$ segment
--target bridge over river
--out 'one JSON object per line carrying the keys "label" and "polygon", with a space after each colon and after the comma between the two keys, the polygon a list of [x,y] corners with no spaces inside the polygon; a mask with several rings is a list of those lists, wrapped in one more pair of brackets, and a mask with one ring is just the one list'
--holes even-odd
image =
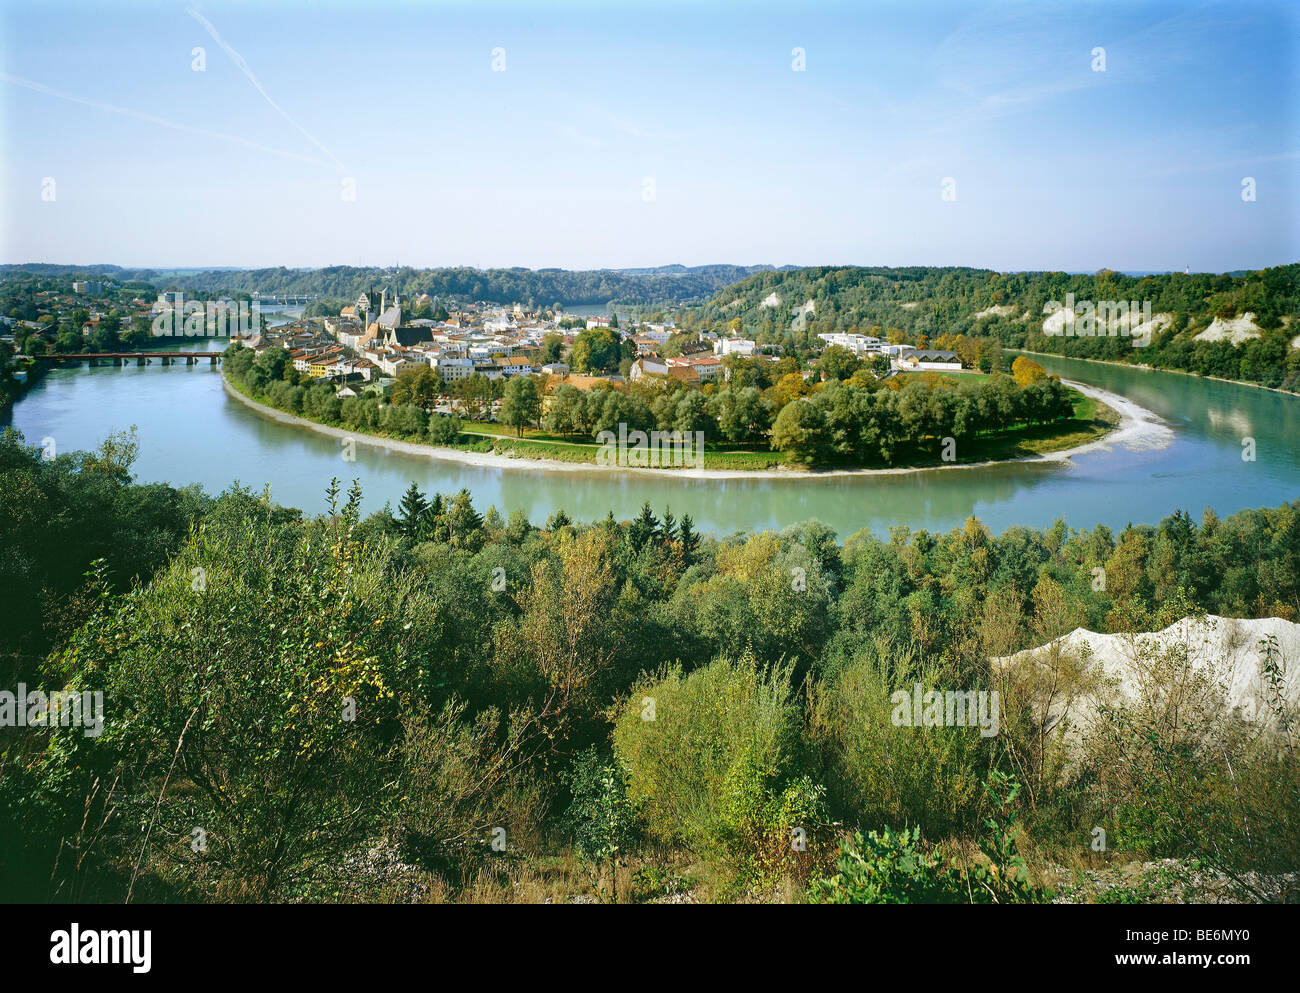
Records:
{"label": "bridge over river", "polygon": [[184,359],[186,365],[193,365],[204,359],[214,366],[221,362],[222,352],[198,352],[160,351],[154,352],[80,353],[58,354],[35,356],[39,359],[56,362],[75,361],[87,361],[90,367],[102,364],[120,366],[130,364],[132,360],[139,366],[151,364],[154,359],[160,360],[163,365],[176,364],[180,359]]}

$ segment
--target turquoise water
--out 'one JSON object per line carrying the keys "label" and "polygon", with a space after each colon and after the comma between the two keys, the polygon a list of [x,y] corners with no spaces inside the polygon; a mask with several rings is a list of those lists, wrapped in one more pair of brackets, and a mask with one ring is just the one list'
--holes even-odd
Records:
{"label": "turquoise water", "polygon": [[[1062,463],[1020,463],[883,476],[776,479],[696,480],[602,471],[554,471],[482,468],[357,445],[355,462],[344,461],[338,440],[268,420],[225,395],[218,371],[202,366],[54,369],[4,416],[33,443],[53,436],[60,452],[97,446],[110,432],[136,425],[141,448],[135,472],[141,481],[196,482],[215,494],[236,480],[259,491],[268,483],[276,500],[314,513],[324,509],[323,491],[332,476],[363,481],[367,511],[393,504],[413,479],[428,491],[470,490],[479,509],[523,510],[538,524],[559,506],[575,519],[603,518],[609,510],[627,520],[647,498],[656,509],[691,514],[701,529],[717,534],[776,527],[816,518],[845,535],[866,527],[884,536],[891,526],[948,530],[973,514],[998,533],[1014,523],[1043,528],[1062,516],[1074,527],[1154,522],[1180,508],[1198,515],[1208,505],[1222,516],[1246,507],[1273,505],[1300,497],[1300,398],[1178,375],[1060,359],[1040,358],[1049,370],[1126,396],[1163,418],[1173,430],[1173,442],[1163,449],[1132,451],[1119,447],[1088,453]],[[1242,461],[1242,437],[1254,437],[1257,461]],[[218,349],[226,343],[198,341]]]}

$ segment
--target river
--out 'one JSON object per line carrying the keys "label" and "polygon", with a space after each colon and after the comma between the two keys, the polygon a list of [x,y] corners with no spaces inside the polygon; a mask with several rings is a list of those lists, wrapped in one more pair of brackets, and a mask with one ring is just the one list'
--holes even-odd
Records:
{"label": "river", "polygon": [[[368,512],[397,501],[412,479],[427,491],[454,492],[467,487],[481,512],[494,505],[503,515],[520,508],[539,525],[558,507],[577,520],[602,519],[611,508],[619,519],[629,519],[647,498],[658,512],[689,513],[702,531],[718,534],[785,526],[814,518],[829,524],[843,537],[865,527],[884,537],[892,525],[946,531],[974,514],[997,533],[1016,523],[1041,529],[1061,516],[1073,527],[1152,523],[1180,508],[1198,515],[1208,505],[1224,516],[1242,508],[1277,505],[1300,495],[1300,398],[1180,375],[1041,356],[1049,371],[1126,396],[1161,417],[1173,431],[1162,447],[1133,450],[1123,446],[1087,452],[1065,461],[1023,463],[864,477],[696,480],[602,471],[580,472],[483,468],[358,445],[354,462],[344,461],[338,440],[268,420],[224,394],[219,371],[203,365],[54,369],[2,417],[34,443],[51,436],[60,452],[96,447],[109,432],[137,425],[140,448],[136,478],[183,485],[197,482],[214,495],[236,481],[259,491],[268,483],[277,502],[320,513],[329,479],[362,479]],[[1243,461],[1243,438],[1254,438],[1255,461]]]}

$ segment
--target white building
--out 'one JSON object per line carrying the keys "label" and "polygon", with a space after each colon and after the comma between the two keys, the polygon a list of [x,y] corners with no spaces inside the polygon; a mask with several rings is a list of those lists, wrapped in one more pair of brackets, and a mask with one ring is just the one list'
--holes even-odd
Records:
{"label": "white building", "polygon": [[756,346],[756,342],[752,340],[739,338],[720,338],[713,342],[714,354],[721,358],[732,353],[747,357],[753,356]]}
{"label": "white building", "polygon": [[817,336],[829,345],[837,345],[852,351],[855,355],[872,354],[881,354],[885,348],[895,346],[885,346],[879,338],[867,335],[843,333],[824,333]]}
{"label": "white building", "polygon": [[467,358],[448,358],[444,357],[432,362],[443,382],[454,382],[470,378],[475,372],[473,361]]}

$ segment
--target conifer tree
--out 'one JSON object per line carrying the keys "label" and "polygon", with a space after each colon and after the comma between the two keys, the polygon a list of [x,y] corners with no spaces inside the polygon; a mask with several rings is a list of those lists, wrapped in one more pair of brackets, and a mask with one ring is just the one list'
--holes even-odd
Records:
{"label": "conifer tree", "polygon": [[429,503],[413,480],[399,503],[400,514],[398,521],[405,536],[414,539],[419,537]]}

